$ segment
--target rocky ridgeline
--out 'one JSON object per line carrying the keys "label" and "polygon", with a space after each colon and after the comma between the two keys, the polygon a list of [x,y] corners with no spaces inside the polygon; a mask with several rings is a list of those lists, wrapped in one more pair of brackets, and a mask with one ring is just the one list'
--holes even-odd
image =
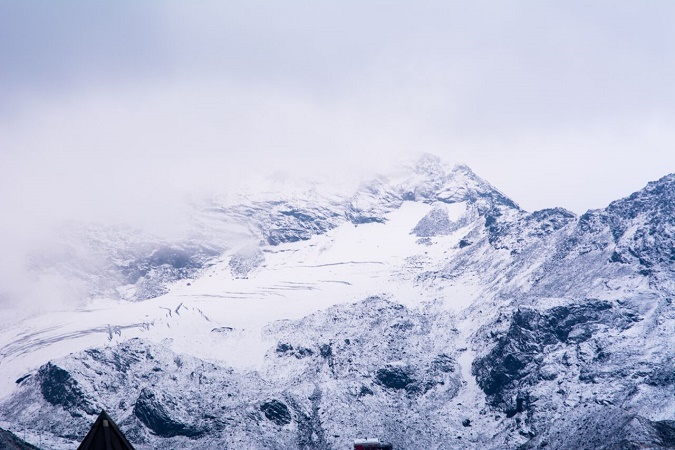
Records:
{"label": "rocky ridgeline", "polygon": [[225,220],[247,225],[263,244],[275,246],[283,243],[307,240],[316,235],[324,233],[347,221],[356,225],[375,222],[386,223],[386,214],[400,207],[404,201],[454,203],[466,202],[477,205],[481,211],[493,211],[497,216],[505,209],[519,210],[518,206],[488,183],[477,176],[466,166],[460,165],[448,169],[434,155],[424,155],[405,177],[379,177],[363,183],[353,195],[341,197],[327,197],[314,192],[307,193],[301,198],[277,198],[267,201],[257,201],[229,206],[214,206],[213,210]]}

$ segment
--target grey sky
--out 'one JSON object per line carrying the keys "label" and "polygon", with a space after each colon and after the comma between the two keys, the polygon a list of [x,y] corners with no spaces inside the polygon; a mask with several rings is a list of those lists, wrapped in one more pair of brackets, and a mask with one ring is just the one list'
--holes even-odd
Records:
{"label": "grey sky", "polygon": [[528,210],[561,205],[580,213],[626,195],[650,181],[675,170],[675,3],[670,1],[461,1],[269,1],[99,2],[91,1],[45,2],[0,0],[0,170],[3,206],[23,217],[90,216],[103,219],[107,213],[157,216],[190,189],[214,188],[253,170],[330,174],[382,168],[417,152],[433,152],[448,161],[464,162]]}
{"label": "grey sky", "polygon": [[675,169],[675,2],[668,1],[327,1],[89,1],[0,0],[0,306],[16,304],[26,311],[74,303],[86,297],[80,284],[52,273],[36,275],[24,266],[35,249],[65,259],[53,228],[66,220],[132,223],[164,236],[182,230],[186,197],[214,191],[226,192],[263,174],[309,175],[328,181],[353,180],[428,151],[449,162],[464,162],[527,210],[563,206],[578,213],[605,206]]}

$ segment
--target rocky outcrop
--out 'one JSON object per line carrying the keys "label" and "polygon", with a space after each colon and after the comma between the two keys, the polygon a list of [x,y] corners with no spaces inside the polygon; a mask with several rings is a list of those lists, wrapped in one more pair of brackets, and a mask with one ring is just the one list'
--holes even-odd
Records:
{"label": "rocky outcrop", "polygon": [[646,418],[612,406],[584,405],[566,416],[561,418],[544,433],[521,446],[518,450],[530,450],[548,448],[559,450],[593,449],[604,450],[670,449],[675,447],[675,421],[651,421]]}
{"label": "rocky outcrop", "polygon": [[170,438],[176,436],[184,436],[192,438],[198,437],[209,431],[209,427],[194,424],[194,416],[186,414],[185,409],[186,404],[184,399],[177,399],[166,393],[160,394],[156,394],[151,389],[144,388],[136,400],[133,412],[136,417],[157,436]]}
{"label": "rocky outcrop", "polygon": [[[624,310],[604,301],[588,300],[583,303],[556,307],[542,311],[526,308],[516,310],[511,317],[508,331],[503,335],[497,337],[497,343],[486,355],[475,360],[472,369],[478,384],[486,394],[490,404],[501,409],[509,415],[526,410],[529,404],[529,388],[545,380],[551,380],[557,377],[547,360],[553,352],[562,353],[566,350],[572,351],[580,344],[588,341],[597,333],[606,333],[612,330],[623,331],[631,327],[640,318],[634,312]],[[580,367],[581,373],[591,373],[593,364],[601,364],[610,356],[602,348],[598,348],[591,361]]]}
{"label": "rocky outcrop", "polygon": [[38,450],[38,448],[21,439],[14,434],[4,429],[0,428],[0,449],[7,450]]}
{"label": "rocky outcrop", "polygon": [[264,414],[266,418],[274,423],[279,426],[283,426],[287,425],[291,423],[292,419],[290,412],[288,408],[283,402],[274,399],[261,403],[260,409]]}
{"label": "rocky outcrop", "polygon": [[422,218],[412,231],[412,233],[419,237],[430,237],[448,234],[452,231],[453,227],[450,219],[446,210],[439,208],[435,208],[426,215],[426,216]]}
{"label": "rocky outcrop", "polygon": [[78,382],[73,378],[69,372],[50,362],[40,368],[37,374],[41,394],[46,401],[52,405],[60,407],[68,411],[73,415],[86,414],[95,414],[98,410],[92,406]]}

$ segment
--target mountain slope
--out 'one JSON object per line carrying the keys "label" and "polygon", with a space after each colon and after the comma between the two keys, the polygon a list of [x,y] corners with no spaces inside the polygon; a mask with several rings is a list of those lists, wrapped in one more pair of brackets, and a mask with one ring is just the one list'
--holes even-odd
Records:
{"label": "mountain slope", "polygon": [[[52,448],[67,448],[79,439],[100,408],[109,410],[137,448],[229,447],[326,449],[347,447],[354,438],[378,436],[401,448],[578,448],[579,443],[598,441],[594,448],[671,448],[675,413],[673,285],[675,177],[669,175],[628,197],[578,217],[560,207],[528,213],[464,166],[447,167],[429,154],[405,172],[365,183],[354,193],[342,196],[315,192],[211,205],[198,216],[201,225],[222,223],[247,239],[193,238],[190,245],[165,242],[161,251],[151,246],[142,252],[150,270],[134,282],[117,287],[134,302],[94,298],[84,309],[41,314],[0,329],[0,355],[3,371],[0,419],[8,423],[23,423],[51,438]],[[138,295],[140,283],[165,265],[172,275],[156,278],[156,295]],[[593,427],[611,430],[605,439]]]}

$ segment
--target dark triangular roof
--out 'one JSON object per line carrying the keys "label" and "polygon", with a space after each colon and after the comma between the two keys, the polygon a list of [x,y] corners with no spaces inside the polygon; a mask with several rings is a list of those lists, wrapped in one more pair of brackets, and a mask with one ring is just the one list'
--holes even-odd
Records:
{"label": "dark triangular roof", "polygon": [[83,441],[78,448],[78,450],[135,450],[118,428],[116,424],[103,409]]}

